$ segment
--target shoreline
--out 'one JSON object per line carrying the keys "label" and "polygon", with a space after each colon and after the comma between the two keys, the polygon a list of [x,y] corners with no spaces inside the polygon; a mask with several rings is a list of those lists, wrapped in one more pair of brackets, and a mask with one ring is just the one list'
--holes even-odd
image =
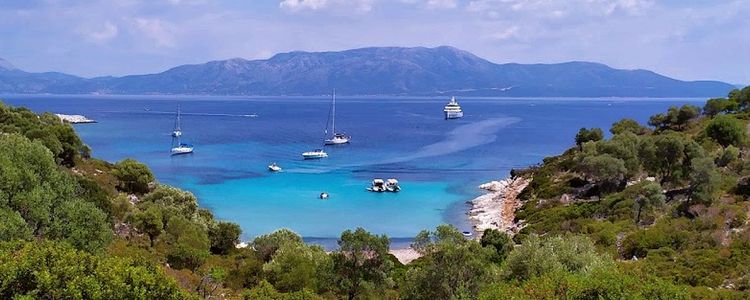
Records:
{"label": "shoreline", "polygon": [[73,124],[80,124],[97,123],[97,121],[88,118],[82,115],[73,115],[59,114],[55,114],[61,121],[66,122]]}
{"label": "shoreline", "polygon": [[523,190],[529,184],[530,180],[523,177],[509,177],[502,180],[485,183],[478,187],[486,191],[486,193],[466,202],[471,206],[467,213],[469,220],[473,224],[472,228],[477,239],[481,238],[482,233],[488,229],[495,229],[508,234],[512,236],[522,228],[514,221],[516,209],[520,207],[522,203],[517,197]]}

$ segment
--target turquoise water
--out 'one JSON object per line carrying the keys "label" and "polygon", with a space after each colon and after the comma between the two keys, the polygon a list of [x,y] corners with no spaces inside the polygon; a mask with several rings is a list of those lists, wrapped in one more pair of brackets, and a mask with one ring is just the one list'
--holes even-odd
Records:
{"label": "turquoise water", "polygon": [[[218,218],[240,223],[244,240],[283,227],[291,228],[309,239],[325,241],[336,237],[344,230],[360,226],[396,238],[410,238],[420,231],[444,223],[452,223],[462,229],[470,228],[465,215],[467,201],[479,195],[478,184],[507,176],[510,169],[538,163],[543,157],[559,153],[573,144],[573,137],[580,127],[601,127],[605,129],[621,117],[632,117],[642,122],[672,105],[703,103],[702,99],[500,99],[476,98],[459,99],[466,115],[462,120],[442,120],[442,107],[448,99],[418,98],[342,97],[337,99],[337,127],[354,137],[349,145],[326,147],[330,158],[316,161],[303,160],[300,153],[321,147],[329,104],[328,98],[284,98],[113,96],[24,96],[11,95],[1,97],[5,103],[27,106],[34,110],[83,115],[98,120],[96,124],[76,125],[76,129],[97,157],[112,161],[133,157],[148,164],[161,182],[178,186],[196,194],[202,206],[210,208]],[[175,109],[179,103],[183,114],[184,140],[195,144],[195,154],[171,158],[169,151]],[[404,190],[399,193],[372,193],[365,190],[374,177],[399,179]],[[269,173],[266,167],[275,161],[285,169],[280,173]],[[317,199],[324,190],[332,196],[326,200]]]}

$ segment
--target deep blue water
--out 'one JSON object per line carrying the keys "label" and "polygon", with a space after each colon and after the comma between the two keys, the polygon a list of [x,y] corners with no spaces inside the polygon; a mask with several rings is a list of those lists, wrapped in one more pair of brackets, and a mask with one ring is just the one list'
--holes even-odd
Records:
{"label": "deep blue water", "polygon": [[[178,186],[196,194],[202,206],[210,208],[218,218],[240,223],[245,239],[283,227],[291,228],[307,238],[318,241],[336,237],[345,229],[360,227],[396,238],[410,238],[420,231],[447,222],[468,230],[465,201],[479,195],[478,184],[507,176],[510,169],[538,163],[543,157],[559,153],[572,145],[574,135],[581,126],[607,128],[622,117],[632,117],[644,123],[650,115],[664,111],[671,105],[700,104],[704,99],[509,99],[469,98],[459,99],[466,116],[459,120],[442,120],[442,109],[447,98],[337,98],[337,127],[354,137],[351,144],[326,148],[330,158],[317,161],[304,161],[300,153],[320,147],[329,107],[328,98],[278,98],[127,96],[26,96],[10,95],[0,97],[7,104],[28,107],[35,111],[86,115],[100,122],[95,124],[76,125],[76,129],[85,142],[92,147],[94,156],[114,162],[131,156],[148,164],[161,182]],[[183,113],[184,140],[195,144],[195,154],[171,158],[169,151],[175,111],[178,103]],[[403,192],[378,194],[364,191],[374,177],[400,179]],[[273,161],[285,168],[283,173],[269,173],[266,168]],[[316,197],[324,190],[332,195],[327,201]]]}

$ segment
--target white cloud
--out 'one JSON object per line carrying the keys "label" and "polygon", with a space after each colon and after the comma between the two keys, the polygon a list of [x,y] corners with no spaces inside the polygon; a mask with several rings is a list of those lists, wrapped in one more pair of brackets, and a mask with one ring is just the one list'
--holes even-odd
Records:
{"label": "white cloud", "polygon": [[495,40],[506,40],[517,37],[519,34],[519,29],[521,29],[517,26],[511,26],[501,31],[490,35],[491,38]]}
{"label": "white cloud", "polygon": [[311,11],[326,10],[324,9],[350,10],[359,13],[363,13],[371,11],[374,5],[375,0],[280,0],[279,7],[283,10],[290,12]]}
{"label": "white cloud", "polygon": [[135,28],[146,37],[152,40],[157,48],[170,47],[175,47],[175,38],[172,32],[171,25],[166,22],[159,19],[137,18],[134,21]]}
{"label": "white cloud", "polygon": [[101,28],[97,29],[92,28],[83,30],[83,34],[90,40],[97,43],[103,43],[108,41],[114,38],[118,35],[119,31],[118,27],[107,20],[104,24],[100,24]]}

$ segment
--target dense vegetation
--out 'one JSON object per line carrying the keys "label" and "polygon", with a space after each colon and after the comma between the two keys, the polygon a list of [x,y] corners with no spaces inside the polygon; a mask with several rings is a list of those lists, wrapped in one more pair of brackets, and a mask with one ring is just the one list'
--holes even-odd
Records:
{"label": "dense vegetation", "polygon": [[727,99],[710,99],[703,109],[691,106],[676,107],[651,118],[648,128],[629,118],[613,124],[609,140],[600,128],[582,129],[574,139],[576,146],[542,164],[513,174],[533,178],[521,195],[525,203],[516,216],[525,226],[514,236],[490,229],[478,240],[468,240],[452,226],[444,225],[418,233],[412,247],[423,256],[404,266],[389,253],[389,238],[359,229],[342,232],[337,250],[330,253],[318,246],[305,244],[299,234],[283,229],[255,238],[248,247],[236,248],[241,231],[236,224],[215,220],[210,211],[200,208],[193,194],[157,183],[147,166],[130,159],[113,164],[89,157],[89,151],[71,127],[50,114],[39,116],[23,108],[13,108],[0,104],[0,298],[103,299],[178,299],[203,298],[238,299],[629,299],[748,298],[750,293],[750,235],[747,220],[750,173],[746,142],[750,103],[750,88],[732,92]]}

